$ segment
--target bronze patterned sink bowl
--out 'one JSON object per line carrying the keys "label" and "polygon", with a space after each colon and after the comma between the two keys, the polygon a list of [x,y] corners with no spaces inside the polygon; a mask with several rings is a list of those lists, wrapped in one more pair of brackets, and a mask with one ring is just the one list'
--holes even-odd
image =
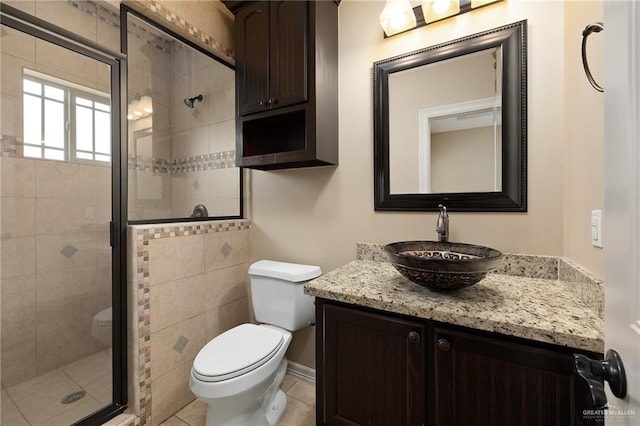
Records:
{"label": "bronze patterned sink bowl", "polygon": [[499,265],[502,255],[500,251],[486,247],[462,243],[427,241],[406,241],[388,244],[384,247],[384,251],[391,264],[404,276],[414,283],[435,290],[452,290],[464,288],[475,284],[484,278],[488,272],[494,269]]}

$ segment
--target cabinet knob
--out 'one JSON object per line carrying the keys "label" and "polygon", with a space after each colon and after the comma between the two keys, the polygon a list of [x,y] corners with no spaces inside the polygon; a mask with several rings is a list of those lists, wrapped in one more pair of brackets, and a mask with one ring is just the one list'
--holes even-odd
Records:
{"label": "cabinet knob", "polygon": [[416,331],[412,331],[408,334],[408,338],[412,343],[416,343],[420,342],[421,339],[419,333],[415,332]]}
{"label": "cabinet knob", "polygon": [[443,351],[447,351],[451,348],[451,344],[450,343],[447,339],[441,338],[439,340],[438,338],[437,344],[438,348]]}
{"label": "cabinet knob", "polygon": [[277,99],[272,97],[271,99],[270,97],[268,101],[269,105],[274,105],[278,103],[278,100]]}
{"label": "cabinet knob", "polygon": [[264,106],[266,103],[266,101],[264,100],[260,100],[259,103],[260,106]]}

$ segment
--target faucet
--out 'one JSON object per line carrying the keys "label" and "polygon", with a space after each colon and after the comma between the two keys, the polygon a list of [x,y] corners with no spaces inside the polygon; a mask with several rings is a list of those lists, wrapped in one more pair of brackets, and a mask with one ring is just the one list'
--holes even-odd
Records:
{"label": "faucet", "polygon": [[449,238],[449,219],[447,209],[443,204],[439,204],[440,212],[438,218],[437,217],[436,231],[438,234],[438,242],[448,242]]}

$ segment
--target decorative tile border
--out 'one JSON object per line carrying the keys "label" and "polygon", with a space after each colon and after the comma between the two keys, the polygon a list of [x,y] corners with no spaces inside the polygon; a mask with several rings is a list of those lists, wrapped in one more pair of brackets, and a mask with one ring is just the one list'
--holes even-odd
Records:
{"label": "decorative tile border", "polygon": [[15,136],[7,135],[0,135],[0,151],[2,156],[9,157],[23,157],[23,143],[21,139]]}
{"label": "decorative tile border", "polygon": [[252,223],[248,220],[234,220],[230,221],[211,221],[192,223],[152,224],[128,226],[135,247],[129,247],[135,250],[135,272],[136,300],[129,303],[136,303],[135,307],[138,334],[137,375],[137,382],[139,389],[138,401],[140,407],[136,425],[143,426],[151,423],[151,365],[150,342],[151,335],[150,326],[149,253],[149,244],[151,240],[233,231],[250,229]]}
{"label": "decorative tile border", "polygon": [[[533,278],[555,280],[566,286],[584,302],[591,310],[602,318],[604,314],[604,281],[569,259],[560,257],[514,254],[504,253],[502,264],[495,270],[491,272],[495,274]],[[356,243],[356,257],[358,260],[379,261],[386,262],[382,244]]]}
{"label": "decorative tile border", "polygon": [[236,167],[235,160],[235,150],[226,151],[211,153],[173,160],[169,160],[144,156],[138,156],[130,154],[128,157],[128,169],[133,170],[157,173],[176,174]]}
{"label": "decorative tile border", "polygon": [[135,0],[135,2],[159,17],[163,20],[174,25],[186,33],[190,36],[206,46],[214,52],[219,52],[223,55],[229,58],[233,58],[234,54],[233,50],[203,31],[188,22],[183,18],[178,16],[166,8],[159,2],[152,0]]}

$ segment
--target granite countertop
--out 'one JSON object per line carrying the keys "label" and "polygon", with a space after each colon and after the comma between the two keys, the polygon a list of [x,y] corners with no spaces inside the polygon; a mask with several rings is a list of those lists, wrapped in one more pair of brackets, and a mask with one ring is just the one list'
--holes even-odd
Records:
{"label": "granite countertop", "polygon": [[604,322],[591,310],[567,287],[557,280],[490,274],[478,284],[455,292],[441,293],[432,291],[411,282],[399,274],[390,263],[365,260],[355,260],[306,284],[305,293],[318,297],[365,307],[453,324],[563,346],[602,353],[604,349]]}

